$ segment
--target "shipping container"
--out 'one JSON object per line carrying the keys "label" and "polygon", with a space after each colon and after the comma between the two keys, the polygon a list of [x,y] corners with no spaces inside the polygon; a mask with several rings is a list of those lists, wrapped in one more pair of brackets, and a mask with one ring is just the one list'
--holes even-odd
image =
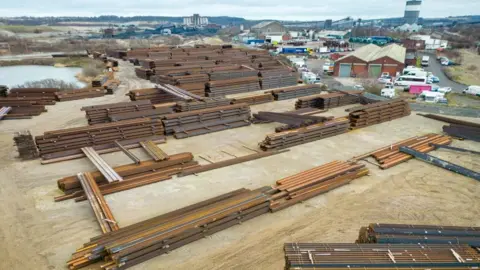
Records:
{"label": "shipping container", "polygon": [[432,86],[430,85],[411,85],[409,88],[409,93],[414,94],[420,94],[424,91],[430,91],[432,90]]}

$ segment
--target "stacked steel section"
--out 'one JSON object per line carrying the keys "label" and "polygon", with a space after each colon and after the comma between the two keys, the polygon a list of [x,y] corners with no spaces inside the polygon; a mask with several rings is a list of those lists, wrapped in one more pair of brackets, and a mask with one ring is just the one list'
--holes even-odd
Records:
{"label": "stacked steel section", "polygon": [[391,244],[448,244],[466,244],[477,247],[480,247],[480,227],[440,226],[442,225],[419,225],[397,224],[385,224],[373,223],[368,226],[360,229],[357,243],[368,243]]}
{"label": "stacked steel section", "polygon": [[347,110],[349,112],[349,116],[351,123],[351,128],[355,129],[377,124],[410,115],[411,111],[410,108],[409,103],[402,99],[397,99],[393,100],[389,100],[361,106],[352,108]]}
{"label": "stacked steel section", "polygon": [[[197,162],[193,161],[193,155],[190,153],[179,153],[181,154],[170,155],[167,159],[157,162],[153,160],[147,161],[143,161],[138,164],[129,164],[112,168],[124,179],[120,182],[110,183],[100,171],[89,172],[99,187],[101,194],[106,195],[133,188],[165,180],[171,179],[171,176],[181,172],[185,169],[192,168],[199,166]],[[56,197],[54,201],[61,201],[75,198],[77,202],[86,199],[85,194],[81,187],[79,179],[75,176],[68,176],[57,181],[58,188],[66,194]]]}
{"label": "stacked steel section", "polygon": [[155,135],[163,135],[164,131],[163,127],[160,121],[152,120],[147,118],[113,123],[100,124],[83,127],[74,128],[45,132],[43,136],[36,136],[35,140],[41,156],[45,159],[44,155],[69,150],[77,150],[87,146],[92,146],[112,143],[116,140],[123,140],[140,138]]}
{"label": "stacked steel section", "polygon": [[286,243],[284,247],[285,255],[285,269],[350,269],[354,268],[365,269],[467,269],[471,267],[475,268],[480,266],[480,254],[474,249],[467,245],[437,245],[399,244],[395,245],[383,244],[348,244],[326,243]]}
{"label": "stacked steel section", "polygon": [[116,114],[147,110],[154,109],[150,101],[151,100],[143,100],[139,101],[125,102],[99,105],[82,107],[81,110],[85,112],[87,120],[90,125],[110,122],[110,116]]}
{"label": "stacked steel section", "polygon": [[132,101],[146,100],[150,100],[151,102],[152,103],[157,104],[173,102],[183,100],[183,99],[176,96],[170,95],[169,93],[162,89],[158,88],[147,88],[143,89],[138,89],[129,91],[128,95]]}
{"label": "stacked steel section", "polygon": [[359,160],[364,159],[368,157],[372,157],[376,159],[382,169],[387,169],[411,159],[415,157],[408,154],[400,152],[400,147],[403,146],[413,149],[422,153],[426,153],[435,150],[435,146],[431,144],[448,145],[453,141],[450,137],[432,133],[421,136],[416,136],[390,145],[371,152],[363,155],[352,158],[355,160]]}
{"label": "stacked steel section", "polygon": [[56,100],[61,101],[67,101],[83,99],[88,98],[102,97],[106,94],[106,90],[102,88],[82,88],[84,89],[66,90],[60,92],[56,92],[55,95]]}
{"label": "stacked steel section", "polygon": [[342,117],[321,123],[315,124],[300,128],[267,135],[264,141],[260,142],[260,148],[266,151],[274,149],[281,149],[310,142],[321,139],[341,134],[347,132],[350,124],[348,118]]}
{"label": "stacked steel section", "polygon": [[55,93],[63,90],[55,88],[13,88],[12,90],[11,88],[7,97],[16,98],[27,101],[34,101],[38,103],[36,104],[43,105],[55,105]]}
{"label": "stacked steel section", "polygon": [[34,159],[38,158],[39,154],[39,153],[32,135],[31,135],[30,131],[27,130],[19,132],[16,132],[14,136],[14,141],[18,151],[19,155],[20,158],[26,160]]}
{"label": "stacked steel section", "polygon": [[268,212],[268,196],[262,192],[271,189],[268,187],[256,190],[240,189],[157,217],[125,227],[113,232],[93,238],[74,254],[67,264],[70,269],[77,269],[91,264],[100,260],[105,260],[104,268],[111,269],[127,268],[202,238]]}
{"label": "stacked steel section", "polygon": [[284,87],[293,86],[297,85],[298,81],[298,74],[292,72],[292,70],[285,68],[280,69],[268,70],[263,70],[260,72],[261,80],[261,86],[263,90]]}
{"label": "stacked steel section", "polygon": [[282,179],[276,181],[275,192],[272,192],[271,199],[270,208],[272,212],[278,211],[310,198],[314,197],[349,183],[355,179],[368,174],[368,170],[365,165],[340,161],[334,161]]}
{"label": "stacked steel section", "polygon": [[273,94],[275,100],[284,100],[291,99],[299,97],[308,96],[316,94],[320,94],[322,91],[321,86],[313,84],[309,85],[300,85],[281,88],[270,91],[269,92]]}
{"label": "stacked steel section", "polygon": [[266,103],[274,101],[274,96],[270,93],[265,93],[261,94],[256,94],[244,96],[236,98],[232,98],[231,104],[235,104],[242,103],[246,103],[250,105],[253,105]]}
{"label": "stacked steel section", "polygon": [[360,97],[361,91],[350,94],[342,93],[334,93],[315,95],[304,97],[298,99],[295,104],[295,108],[298,109],[312,107],[322,109],[329,109],[348,105],[353,104],[360,103],[361,99]]}
{"label": "stacked steel section", "polygon": [[215,97],[241,93],[248,92],[256,91],[260,90],[260,86],[258,76],[252,77],[245,77],[226,80],[215,81],[211,81],[206,84],[206,95],[210,97]]}
{"label": "stacked steel section", "polygon": [[231,105],[198,110],[187,112],[177,113],[165,116],[163,122],[165,129],[165,133],[168,135],[173,135],[179,139],[223,130],[233,128],[250,125],[249,119],[250,117],[250,107],[246,104],[237,104],[235,105]]}
{"label": "stacked steel section", "polygon": [[176,103],[176,111],[181,112],[191,111],[210,108],[218,107],[222,106],[226,106],[230,104],[231,100],[223,97],[218,97],[214,98],[205,98],[204,100],[198,101],[180,101]]}
{"label": "stacked steel section", "polygon": [[443,131],[449,135],[454,137],[480,142],[480,128],[464,125],[460,125],[452,124],[448,126],[447,125],[443,126]]}

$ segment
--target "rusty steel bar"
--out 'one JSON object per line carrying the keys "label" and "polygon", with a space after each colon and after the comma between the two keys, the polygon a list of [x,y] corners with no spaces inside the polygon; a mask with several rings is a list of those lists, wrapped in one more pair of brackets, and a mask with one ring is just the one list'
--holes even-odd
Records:
{"label": "rusty steel bar", "polygon": [[111,168],[98,154],[93,148],[89,147],[83,147],[85,148],[81,148],[81,149],[87,157],[104,176],[107,180],[109,182],[122,181],[123,179],[120,175]]}
{"label": "rusty steel bar", "polygon": [[146,141],[144,142],[140,142],[140,144],[145,151],[156,161],[161,161],[169,158],[169,155],[167,154],[157,146],[154,142],[150,141]]}
{"label": "rusty steel bar", "polygon": [[126,148],[117,140],[114,141],[114,142],[117,147],[131,159],[134,163],[138,164],[140,163],[140,159],[133,154],[133,153]]}

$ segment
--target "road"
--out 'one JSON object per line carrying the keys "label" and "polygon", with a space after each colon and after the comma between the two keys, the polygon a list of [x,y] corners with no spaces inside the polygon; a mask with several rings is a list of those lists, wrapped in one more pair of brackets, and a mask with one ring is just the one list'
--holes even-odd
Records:
{"label": "road", "polygon": [[453,92],[457,92],[461,93],[467,86],[453,81],[448,78],[443,71],[442,68],[441,64],[436,60],[436,55],[433,53],[421,53],[420,52],[419,57],[421,57],[425,55],[430,56],[429,66],[425,68],[424,69],[431,72],[440,79],[440,83],[436,83],[441,87],[451,87]]}

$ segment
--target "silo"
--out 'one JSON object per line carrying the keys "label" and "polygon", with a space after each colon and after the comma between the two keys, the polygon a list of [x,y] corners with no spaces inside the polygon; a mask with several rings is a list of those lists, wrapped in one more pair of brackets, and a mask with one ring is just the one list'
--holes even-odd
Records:
{"label": "silo", "polygon": [[406,5],[404,16],[406,23],[410,24],[417,23],[419,17],[422,0],[407,0]]}

